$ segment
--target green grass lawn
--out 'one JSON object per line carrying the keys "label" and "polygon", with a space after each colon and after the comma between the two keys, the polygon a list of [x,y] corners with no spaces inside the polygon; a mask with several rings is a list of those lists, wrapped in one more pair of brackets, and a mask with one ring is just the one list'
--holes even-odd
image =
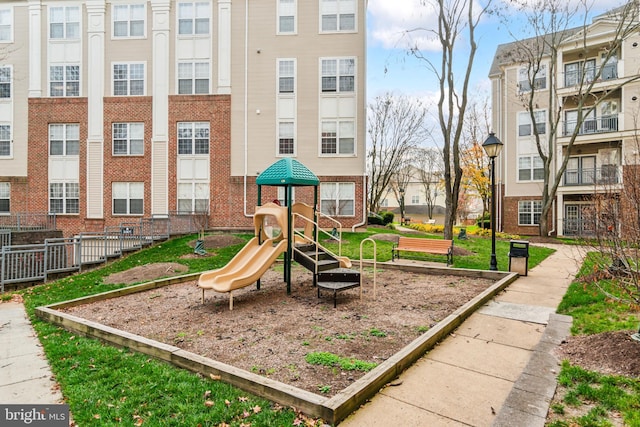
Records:
{"label": "green grass lawn", "polygon": [[[188,244],[197,236],[186,236],[164,242],[114,261],[103,267],[30,288],[22,291],[26,308],[77,425],[211,426],[224,425],[237,426],[246,425],[265,426],[314,425],[320,421],[306,419],[302,414],[248,394],[214,379],[203,377],[140,354],[106,345],[97,340],[70,333],[35,317],[33,312],[36,307],[112,290],[126,285],[105,285],[102,279],[110,274],[130,269],[136,266],[159,262],[178,262],[187,266],[190,273],[218,268],[226,264],[244,244],[215,249],[215,257],[184,259],[179,257],[194,252]],[[491,245],[489,239],[472,237],[454,244],[475,253],[468,256],[454,257],[454,267],[478,269],[488,269]],[[343,234],[342,254],[354,259],[359,259],[360,242],[371,235],[394,230],[371,229],[365,232]],[[509,241],[497,241],[498,269],[505,271],[508,266]],[[553,251],[545,248],[530,247],[530,268],[537,264]],[[384,261],[391,259],[391,242],[377,241],[377,260]],[[364,255],[365,260],[373,258],[373,245],[367,243]],[[444,262],[444,257],[426,256],[422,259]],[[238,236],[247,241],[252,235],[242,234]],[[441,236],[423,236],[431,238],[441,238]]]}
{"label": "green grass lawn", "polygon": [[[552,404],[551,410],[558,419],[549,424],[553,427],[594,426],[609,426],[623,419],[626,426],[640,426],[640,381],[636,378],[627,378],[620,376],[604,375],[586,370],[578,366],[572,366],[564,360],[559,377],[559,384],[565,388],[567,392],[563,400]],[[618,303],[607,297],[597,288],[592,280],[577,280],[571,284],[558,308],[558,312],[573,317],[572,335],[590,335],[608,331],[633,330],[638,329],[638,312],[628,304]],[[577,278],[584,277],[594,270],[594,262],[596,254],[591,253],[586,257]],[[617,291],[610,280],[601,280],[597,283],[609,293],[616,295]],[[569,408],[581,411],[585,414],[578,416],[564,416],[569,412]]]}

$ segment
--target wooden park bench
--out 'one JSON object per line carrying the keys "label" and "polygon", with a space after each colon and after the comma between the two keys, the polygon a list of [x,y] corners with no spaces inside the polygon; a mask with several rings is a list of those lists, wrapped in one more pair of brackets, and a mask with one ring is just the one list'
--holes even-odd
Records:
{"label": "wooden park bench", "polygon": [[394,244],[392,251],[392,262],[395,258],[400,259],[400,251],[414,252],[418,252],[432,254],[439,254],[447,256],[447,266],[452,265],[453,263],[453,240],[427,239],[405,237],[401,236],[397,244]]}

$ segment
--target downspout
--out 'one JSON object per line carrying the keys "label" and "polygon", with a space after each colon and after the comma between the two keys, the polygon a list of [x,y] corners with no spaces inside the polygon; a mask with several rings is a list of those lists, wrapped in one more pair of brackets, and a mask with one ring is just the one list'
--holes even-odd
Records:
{"label": "downspout", "polygon": [[351,231],[354,232],[356,228],[367,224],[367,216],[368,218],[367,211],[367,196],[368,192],[367,185],[367,175],[368,174],[364,173],[362,178],[363,180],[363,198],[362,205],[363,217],[361,222],[353,225]]}
{"label": "downspout", "polygon": [[[366,102],[365,100],[364,117],[365,124],[364,141],[363,164],[364,165],[363,182],[362,221],[353,225],[351,229],[354,233],[356,228],[367,224],[368,213],[367,198],[368,191],[367,184],[366,161],[366,141],[367,111]],[[363,61],[366,65],[367,57],[367,40],[364,36],[364,44]],[[364,1],[365,13],[362,14],[363,18],[363,28],[367,28],[366,15],[367,1]],[[366,85],[363,85],[362,93],[363,99],[366,99]],[[366,81],[366,66],[364,69],[365,77],[360,81]]]}
{"label": "downspout", "polygon": [[247,209],[248,201],[247,197],[248,175],[248,49],[249,15],[249,0],[245,0],[245,31],[244,40],[245,44],[244,53],[244,123],[244,164],[243,187],[243,208],[244,216],[250,218],[254,216],[248,213]]}

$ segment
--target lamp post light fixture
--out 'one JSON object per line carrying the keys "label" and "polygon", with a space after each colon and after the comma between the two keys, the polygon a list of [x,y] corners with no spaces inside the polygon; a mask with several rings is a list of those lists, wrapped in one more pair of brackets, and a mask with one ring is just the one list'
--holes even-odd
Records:
{"label": "lamp post light fixture", "polygon": [[495,244],[495,236],[496,222],[495,218],[496,214],[495,178],[495,159],[500,154],[503,144],[495,135],[492,131],[484,142],[482,146],[490,160],[490,172],[491,194],[491,233],[492,245],[490,265],[490,270],[498,271]]}

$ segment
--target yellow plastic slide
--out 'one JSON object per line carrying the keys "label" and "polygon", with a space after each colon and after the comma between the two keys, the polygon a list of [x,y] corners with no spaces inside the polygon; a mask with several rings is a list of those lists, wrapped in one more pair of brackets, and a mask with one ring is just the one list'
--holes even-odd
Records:
{"label": "yellow plastic slide", "polygon": [[228,264],[219,269],[202,273],[198,281],[198,286],[203,290],[202,298],[204,303],[204,293],[205,289],[209,289],[219,292],[229,292],[230,296],[230,310],[233,310],[233,300],[232,291],[249,285],[257,281],[270,267],[274,263],[278,256],[287,250],[287,239],[279,241],[274,247],[274,239],[267,239],[260,245],[257,237],[253,237],[245,246]]}

